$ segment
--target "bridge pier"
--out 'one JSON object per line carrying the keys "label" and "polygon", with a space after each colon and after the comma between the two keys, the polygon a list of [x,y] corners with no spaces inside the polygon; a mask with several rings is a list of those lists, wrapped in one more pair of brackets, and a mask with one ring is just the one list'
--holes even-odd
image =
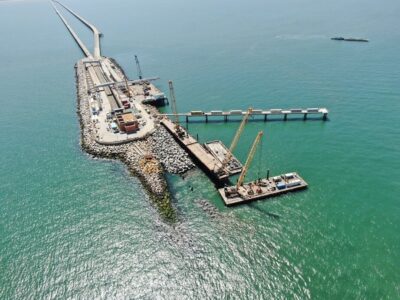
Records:
{"label": "bridge pier", "polygon": [[228,116],[226,114],[224,117],[224,122],[227,122],[228,120]]}
{"label": "bridge pier", "polygon": [[284,117],[284,121],[287,121],[287,114],[285,112]]}
{"label": "bridge pier", "polygon": [[264,117],[264,122],[268,121],[267,120],[267,116],[269,115],[265,114]]}
{"label": "bridge pier", "polygon": [[323,116],[323,120],[326,121],[327,119],[327,113],[324,113]]}
{"label": "bridge pier", "polygon": [[303,119],[303,120],[307,120],[307,113],[305,113]]}
{"label": "bridge pier", "polygon": [[206,114],[205,117],[206,123],[208,123],[208,116]]}
{"label": "bridge pier", "polygon": [[189,118],[190,117],[186,116],[186,123],[189,123]]}

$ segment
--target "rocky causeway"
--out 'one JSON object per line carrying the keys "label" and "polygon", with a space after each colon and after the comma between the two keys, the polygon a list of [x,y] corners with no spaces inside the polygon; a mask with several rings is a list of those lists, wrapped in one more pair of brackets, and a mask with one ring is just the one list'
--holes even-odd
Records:
{"label": "rocky causeway", "polygon": [[[180,174],[184,173],[195,166],[186,151],[179,146],[171,135],[160,124],[156,125],[155,129],[145,136],[122,144],[112,145],[107,145],[101,144],[96,141],[96,135],[95,124],[92,120],[91,116],[89,99],[85,68],[82,59],[75,64],[78,107],[77,111],[80,118],[81,136],[81,147],[88,153],[94,156],[102,158],[117,159],[126,164],[131,174],[138,177],[151,195],[157,200],[161,200],[169,197],[168,185],[165,176],[165,172],[173,174]],[[151,106],[145,107],[155,114],[158,113],[157,109]],[[122,73],[124,70],[117,70]]]}

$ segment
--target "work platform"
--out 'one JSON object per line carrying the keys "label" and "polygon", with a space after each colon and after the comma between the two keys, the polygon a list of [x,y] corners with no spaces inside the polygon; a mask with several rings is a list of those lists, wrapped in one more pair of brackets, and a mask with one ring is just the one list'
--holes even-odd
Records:
{"label": "work platform", "polygon": [[218,191],[226,206],[236,205],[252,201],[271,197],[294,191],[305,189],[308,185],[297,173],[293,172],[269,178],[266,178],[243,184],[237,191],[236,186],[220,188]]}
{"label": "work platform", "polygon": [[[291,109],[269,109],[265,110],[259,109],[253,109],[250,114],[252,116],[262,116],[264,121],[268,121],[268,117],[277,116],[283,116],[283,120],[287,120],[290,115],[302,116],[304,120],[307,120],[308,115],[317,115],[321,116],[322,120],[327,120],[329,112],[327,108],[295,108]],[[244,116],[248,112],[240,110],[235,110],[225,111],[216,110],[207,112],[199,111],[193,111],[185,113],[177,113],[178,117],[184,117],[187,124],[191,119],[195,119],[207,122],[212,119],[212,120],[216,120],[221,119],[226,122],[232,120],[234,120],[233,117],[240,117]],[[159,115],[163,116],[174,116],[174,114],[161,114]]]}
{"label": "work platform", "polygon": [[[204,146],[215,158],[221,162],[221,164],[223,163],[225,159],[229,152],[229,150],[221,141],[217,140],[213,141],[204,143]],[[226,167],[225,167],[230,176],[237,174],[241,172],[243,167],[239,160],[232,154],[230,159],[228,163],[227,161]]]}
{"label": "work platform", "polygon": [[219,184],[226,182],[228,180],[229,174],[226,170],[219,171],[222,167],[221,161],[216,158],[204,147],[195,139],[185,131],[180,127],[182,131],[184,131],[184,135],[179,135],[176,128],[175,124],[167,118],[163,118],[160,122],[173,136],[184,149],[188,152],[191,157],[195,159],[208,175],[214,179]]}

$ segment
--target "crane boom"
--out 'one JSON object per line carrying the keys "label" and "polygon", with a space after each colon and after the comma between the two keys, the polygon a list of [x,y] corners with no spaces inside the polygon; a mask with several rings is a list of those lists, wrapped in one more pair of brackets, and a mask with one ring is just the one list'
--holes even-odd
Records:
{"label": "crane boom", "polygon": [[241,123],[237,131],[231,144],[229,149],[231,153],[233,152],[236,147],[240,137],[251,113],[252,113],[253,108],[248,108],[248,109],[244,117],[243,118]]}
{"label": "crane boom", "polygon": [[248,108],[248,109],[242,120],[240,125],[237,130],[235,135],[230,146],[229,150],[226,155],[222,163],[221,168],[222,169],[224,169],[231,159],[233,155],[233,151],[234,151],[238,143],[240,137],[242,133],[250,115],[251,114],[253,109],[252,108]]}
{"label": "crane boom", "polygon": [[142,72],[139,61],[137,55],[133,56],[135,57],[136,66],[137,68],[138,78],[141,79],[143,78],[142,73]]}
{"label": "crane boom", "polygon": [[179,117],[177,111],[176,101],[174,89],[173,84],[173,83],[170,79],[169,84],[169,89],[171,102],[172,106],[172,110],[174,117],[174,121],[176,125],[179,125]]}
{"label": "crane boom", "polygon": [[239,178],[236,186],[237,190],[238,190],[241,185],[242,185],[246,175],[249,167],[253,159],[258,145],[260,141],[263,134],[263,131],[259,131],[253,143],[248,156],[245,164],[243,167],[242,172]]}

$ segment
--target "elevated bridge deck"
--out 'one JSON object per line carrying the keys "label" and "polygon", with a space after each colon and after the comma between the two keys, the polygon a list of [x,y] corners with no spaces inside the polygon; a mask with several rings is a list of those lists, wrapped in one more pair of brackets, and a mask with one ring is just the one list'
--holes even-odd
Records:
{"label": "elevated bridge deck", "polygon": [[52,1],[52,5],[55,11],[62,21],[72,36],[75,40],[82,51],[86,57],[93,59],[93,57],[91,53],[86,46],[74,31],[72,28],[60,12],[56,7]]}
{"label": "elevated bridge deck", "polygon": [[[102,34],[101,33],[95,26],[79,15],[69,8],[63,4],[55,0],[53,2],[57,3],[68,11],[79,20],[93,32],[94,42],[93,52],[93,56],[95,59],[99,59],[101,57],[100,38]],[[56,11],[58,10],[55,7]]]}
{"label": "elevated bridge deck", "polygon": [[[298,115],[302,116],[305,121],[309,115],[317,115],[321,116],[322,120],[327,120],[328,114],[329,112],[327,108],[294,108],[292,109],[253,109],[250,115],[253,116],[262,116],[266,122],[269,116],[283,116],[283,120],[287,120],[288,115]],[[193,111],[185,113],[177,113],[178,117],[185,118],[186,122],[190,122],[190,119],[202,120],[207,122],[211,119],[215,120],[222,119],[226,122],[233,119],[233,117],[241,117],[245,115],[247,111],[237,110],[224,111],[218,110],[206,112],[200,111]],[[175,116],[171,113],[165,113],[163,114],[158,114],[161,116]]]}

